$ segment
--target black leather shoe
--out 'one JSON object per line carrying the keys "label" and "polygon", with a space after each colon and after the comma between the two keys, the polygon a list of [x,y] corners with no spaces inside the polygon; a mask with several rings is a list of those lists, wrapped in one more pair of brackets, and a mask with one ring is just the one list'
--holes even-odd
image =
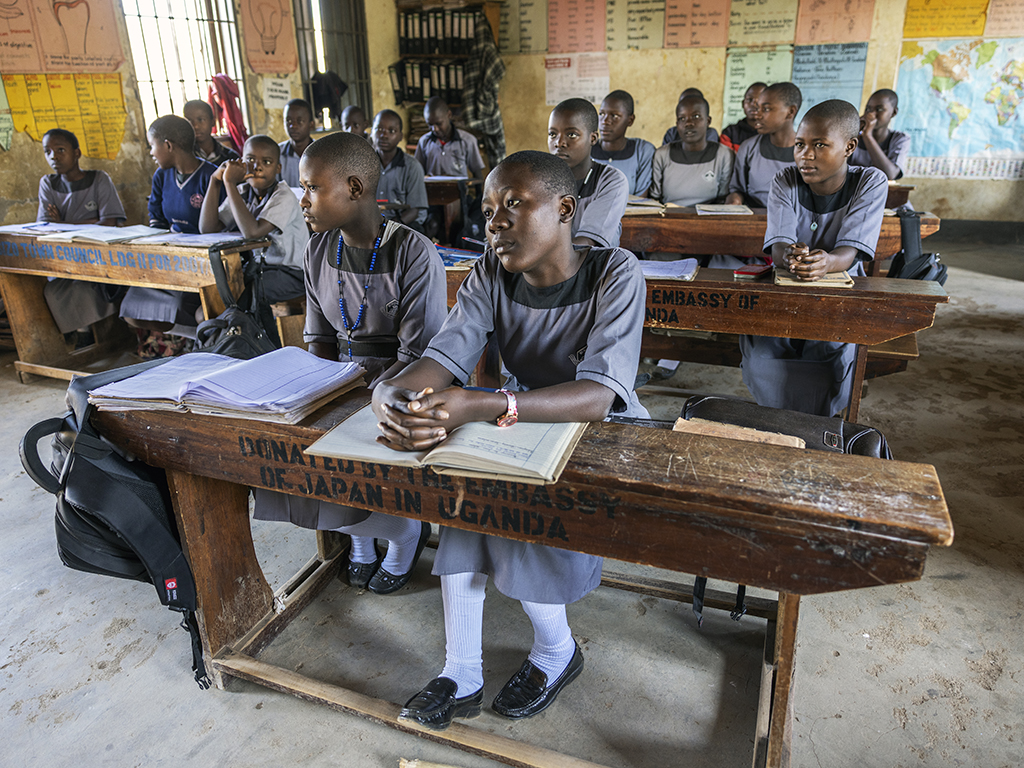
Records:
{"label": "black leather shoe", "polygon": [[431,532],[431,525],[424,521],[421,525],[421,533],[412,563],[408,571],[401,575],[394,575],[382,567],[377,570],[370,579],[367,588],[377,594],[390,594],[402,588],[410,579]]}
{"label": "black leather shoe", "polygon": [[559,692],[579,675],[583,668],[584,661],[580,647],[575,643],[575,652],[567,667],[555,681],[548,686],[546,674],[534,665],[527,659],[519,670],[501,690],[492,703],[492,709],[502,716],[513,719],[519,719],[533,716],[541,712],[552,704]]}
{"label": "black leather shoe", "polygon": [[373,575],[377,572],[384,557],[374,540],[374,545],[377,556],[376,560],[371,563],[354,563],[350,561],[347,565],[346,572],[347,583],[351,586],[360,589],[365,589]]}
{"label": "black leather shoe", "polygon": [[442,730],[448,727],[455,717],[474,718],[481,714],[483,695],[483,686],[473,694],[456,699],[457,684],[448,677],[439,677],[434,679],[406,703],[399,715],[399,720],[411,720],[434,730]]}

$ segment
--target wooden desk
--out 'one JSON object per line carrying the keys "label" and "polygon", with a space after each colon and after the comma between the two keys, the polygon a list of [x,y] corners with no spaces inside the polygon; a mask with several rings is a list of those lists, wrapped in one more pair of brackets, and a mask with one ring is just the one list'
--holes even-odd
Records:
{"label": "wooden desk", "polygon": [[[880,344],[932,326],[937,304],[948,302],[948,295],[938,283],[875,277],[857,277],[853,288],[846,289],[817,286],[777,286],[768,279],[750,281],[734,279],[730,270],[701,269],[693,282],[648,280],[644,340],[641,354],[645,357],[684,359],[687,338],[676,334],[684,330],[732,334],[747,334],[855,343],[859,346],[849,420],[857,420],[866,359],[865,345]],[[447,270],[449,305],[454,304],[457,289],[469,271]]]}
{"label": "wooden desk", "polygon": [[[201,633],[219,686],[225,675],[240,677],[514,765],[549,768],[584,765],[548,751],[528,747],[458,722],[442,733],[426,732],[397,720],[399,706],[258,661],[257,655],[336,573],[344,559],[324,536],[317,557],[274,595],[256,561],[249,523],[246,486],[272,488],[296,495],[318,495],[364,508],[462,528],[777,590],[781,598],[751,611],[768,619],[754,766],[779,766],[787,763],[786,719],[789,712],[800,595],[919,580],[930,547],[951,544],[952,527],[934,467],[747,443],[604,422],[590,425],[557,485],[531,486],[439,476],[428,471],[292,457],[369,399],[364,389],[345,395],[296,426],[141,411],[96,414],[93,421],[103,435],[148,463],[167,469],[179,532],[197,584]],[[653,594],[680,599],[669,584]],[[638,589],[619,577],[615,586]]]}
{"label": "wooden desk", "polygon": [[[210,253],[215,249],[156,246],[134,247],[130,242],[111,245],[79,243],[42,243],[30,236],[17,236],[0,233],[0,285],[19,357],[15,367],[23,383],[35,375],[71,380],[72,374],[92,372],[124,345],[124,334],[115,334],[81,350],[69,351],[62,335],[56,326],[43,296],[43,287],[50,276],[123,285],[198,292],[206,319],[215,317],[225,310],[210,263]],[[232,292],[238,297],[243,287],[240,251],[263,247],[268,241],[223,246],[219,249],[225,264]],[[107,330],[113,329],[113,323],[107,323]]]}
{"label": "wooden desk", "polygon": [[[453,230],[457,224],[461,224],[463,215],[461,203],[462,196],[459,186],[461,182],[446,178],[434,178],[427,176],[425,180],[429,206],[443,206],[445,227],[444,236],[447,242],[454,247],[460,247],[460,243],[450,242]],[[468,185],[479,185],[483,183],[478,179],[467,178],[464,182]]]}
{"label": "wooden desk", "polygon": [[[647,251],[678,252],[685,256],[723,253],[745,257],[762,255],[767,218],[766,209],[754,209],[754,214],[747,216],[726,216],[698,215],[693,208],[670,209],[663,215],[623,216],[620,246],[635,252]],[[876,249],[876,260],[880,261],[891,257],[901,249],[900,224],[898,216],[885,216]],[[921,213],[921,236],[926,238],[940,229],[940,219],[932,213]]]}

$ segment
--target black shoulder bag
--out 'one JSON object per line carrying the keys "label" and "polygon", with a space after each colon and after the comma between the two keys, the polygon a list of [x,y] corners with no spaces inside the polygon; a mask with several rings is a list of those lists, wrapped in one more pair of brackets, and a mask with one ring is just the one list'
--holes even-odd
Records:
{"label": "black shoulder bag", "polygon": [[[203,660],[202,645],[195,613],[197,596],[193,575],[181,547],[171,511],[170,496],[165,473],[139,461],[126,459],[105,442],[88,421],[93,409],[87,402],[87,390],[139,373],[173,358],[165,358],[72,380],[67,396],[69,411],[62,416],[45,420],[31,427],[20,442],[19,451],[24,470],[40,487],[56,496],[55,526],[58,553],[63,563],[74,570],[152,583],[162,605],[183,614],[181,626],[190,633],[195,679],[203,690],[210,685]],[[48,468],[39,455],[38,442],[51,434],[52,459]]]}
{"label": "black shoulder bag", "polygon": [[242,359],[250,359],[274,350],[281,346],[269,307],[265,300],[263,285],[263,269],[265,262],[262,254],[251,283],[243,294],[243,300],[248,297],[248,308],[244,309],[238,305],[231,293],[220,252],[211,252],[211,262],[219,294],[227,309],[217,317],[200,323],[197,330],[197,342],[195,351],[216,353]]}
{"label": "black shoulder bag", "polygon": [[893,258],[886,277],[934,281],[943,286],[947,279],[948,267],[941,263],[938,253],[923,253],[920,231],[920,217],[917,212],[903,207],[896,212],[900,219],[901,235],[901,250]]}

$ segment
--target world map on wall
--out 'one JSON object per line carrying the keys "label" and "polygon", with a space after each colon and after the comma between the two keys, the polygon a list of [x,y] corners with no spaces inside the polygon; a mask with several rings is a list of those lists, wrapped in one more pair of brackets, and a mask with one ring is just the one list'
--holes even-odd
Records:
{"label": "world map on wall", "polygon": [[[1019,168],[1024,150],[1024,39],[1001,39],[958,41],[909,41],[904,43],[899,71],[897,91],[900,95],[900,112],[893,126],[911,136],[911,155],[916,158],[970,158],[997,161],[1007,174],[997,173],[994,165],[990,172],[966,174],[1008,178],[1014,177],[1013,168]],[[952,172],[943,175],[962,175]]]}

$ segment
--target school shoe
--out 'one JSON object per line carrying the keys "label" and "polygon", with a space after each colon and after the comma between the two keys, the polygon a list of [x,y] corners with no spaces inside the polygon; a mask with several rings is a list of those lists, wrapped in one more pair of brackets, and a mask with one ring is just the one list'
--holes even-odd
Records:
{"label": "school shoe", "polygon": [[346,572],[347,581],[350,586],[360,589],[366,589],[371,578],[379,568],[384,556],[374,539],[374,546],[377,556],[375,561],[371,563],[355,563],[350,561],[347,565]]}
{"label": "school shoe", "polygon": [[541,712],[553,703],[561,689],[578,677],[584,666],[584,661],[579,644],[574,642],[575,651],[567,667],[555,681],[548,686],[547,675],[527,659],[519,670],[501,690],[492,703],[492,709],[498,714],[511,719],[518,719],[530,717]]}
{"label": "school shoe", "polygon": [[411,720],[436,731],[446,729],[452,722],[455,717],[474,718],[481,714],[483,697],[483,686],[472,694],[458,699],[455,695],[458,685],[448,677],[438,677],[429,682],[425,687],[407,702],[400,712],[398,720]]}
{"label": "school shoe", "polygon": [[412,563],[408,571],[401,575],[395,575],[381,567],[374,573],[368,584],[367,589],[377,594],[390,594],[402,588],[409,580],[417,564],[421,554],[431,534],[431,525],[424,521],[421,525],[421,533]]}

